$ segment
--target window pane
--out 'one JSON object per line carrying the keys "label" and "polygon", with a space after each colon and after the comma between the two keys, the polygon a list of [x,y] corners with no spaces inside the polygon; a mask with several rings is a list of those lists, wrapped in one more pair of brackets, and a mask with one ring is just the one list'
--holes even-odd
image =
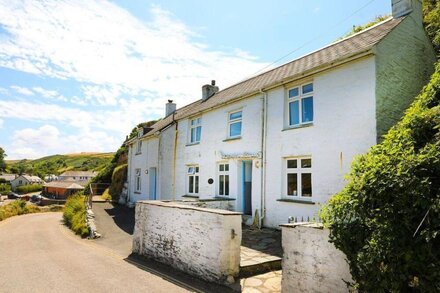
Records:
{"label": "window pane", "polygon": [[189,176],[188,179],[189,177],[189,193],[193,193],[194,191],[193,176]]}
{"label": "window pane", "polygon": [[313,97],[309,97],[309,98],[302,99],[302,121],[303,123],[308,122],[312,122],[313,120]]}
{"label": "window pane", "polygon": [[242,122],[238,122],[230,124],[230,136],[232,137],[236,136],[240,136],[241,134],[241,130]]}
{"label": "window pane", "polygon": [[219,178],[219,195],[224,195],[224,175],[220,175]]}
{"label": "window pane", "polygon": [[311,197],[312,195],[312,187],[311,174],[309,173],[303,173],[302,175],[301,173],[302,187],[302,196],[305,197]]}
{"label": "window pane", "polygon": [[301,159],[301,167],[304,168],[311,168],[312,166],[311,159]]}
{"label": "window pane", "polygon": [[237,119],[242,117],[242,113],[240,110],[239,112],[231,113],[229,116],[229,120]]}
{"label": "window pane", "polygon": [[224,171],[224,164],[220,164],[219,167],[219,171]]}
{"label": "window pane", "polygon": [[195,173],[199,173],[199,167],[195,167]]}
{"label": "window pane", "polygon": [[311,84],[304,85],[302,88],[302,93],[304,94],[308,93],[313,92],[313,83],[309,83]]}
{"label": "window pane", "polygon": [[225,175],[225,195],[229,195],[229,175]]}
{"label": "window pane", "polygon": [[296,97],[299,95],[299,88],[296,88],[289,90],[289,98]]}
{"label": "window pane", "polygon": [[186,173],[190,174],[194,174],[194,167],[189,167],[188,170],[188,172]]}
{"label": "window pane", "polygon": [[288,160],[287,163],[287,168],[297,168],[297,161],[296,159],[294,160]]}
{"label": "window pane", "polygon": [[229,171],[229,164],[225,164],[225,171]]}
{"label": "window pane", "polygon": [[191,125],[195,125],[196,124],[196,120],[194,119],[192,120],[191,121]]}
{"label": "window pane", "polygon": [[293,173],[295,174],[287,174],[287,195],[296,196],[297,196],[298,182],[297,174]]}
{"label": "window pane", "polygon": [[196,140],[196,135],[195,128],[192,128],[191,131],[191,140],[190,138],[191,142],[195,142]]}
{"label": "window pane", "polygon": [[295,125],[299,124],[299,101],[296,101],[289,103],[289,125]]}
{"label": "window pane", "polygon": [[196,128],[196,142],[199,142],[201,138],[201,126],[200,126]]}
{"label": "window pane", "polygon": [[195,176],[195,193],[199,193],[199,176]]}

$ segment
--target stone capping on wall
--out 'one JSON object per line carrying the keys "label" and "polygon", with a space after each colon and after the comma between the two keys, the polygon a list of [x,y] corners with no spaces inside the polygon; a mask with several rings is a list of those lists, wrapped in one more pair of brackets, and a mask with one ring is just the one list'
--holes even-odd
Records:
{"label": "stone capping on wall", "polygon": [[242,213],[240,212],[235,212],[226,210],[216,209],[203,208],[192,206],[181,204],[177,202],[173,201],[165,202],[167,201],[160,201],[155,200],[151,201],[138,201],[137,204],[144,204],[158,206],[173,208],[191,210],[199,211],[204,212],[211,213],[228,216],[231,215],[242,215]]}
{"label": "stone capping on wall", "polygon": [[298,222],[296,223],[282,224],[278,226],[282,227],[291,228],[295,228],[299,226],[303,227],[319,229],[321,230],[325,228],[324,227],[322,223],[310,222]]}

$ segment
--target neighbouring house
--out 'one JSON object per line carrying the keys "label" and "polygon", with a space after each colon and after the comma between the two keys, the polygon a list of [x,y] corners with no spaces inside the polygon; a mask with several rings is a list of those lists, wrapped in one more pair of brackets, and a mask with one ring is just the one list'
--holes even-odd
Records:
{"label": "neighbouring house", "polygon": [[44,179],[45,182],[50,182],[58,180],[58,176],[57,176],[54,174],[49,174],[45,176]]}
{"label": "neighbouring house", "polygon": [[45,183],[42,179],[37,176],[28,175],[24,174],[17,177],[11,181],[11,188],[14,192],[15,191],[17,187],[27,185],[37,185],[35,184],[41,185]]}
{"label": "neighbouring house", "polygon": [[97,175],[97,172],[91,171],[67,171],[58,176],[58,180],[61,181],[68,181],[83,182],[87,183],[89,181]]}
{"label": "neighbouring house", "polygon": [[44,196],[57,199],[65,199],[70,196],[80,191],[84,190],[83,186],[75,182],[71,181],[54,181],[46,183],[43,186],[43,190],[42,192]]}
{"label": "neighbouring house", "polygon": [[13,180],[19,176],[20,175],[14,174],[0,174],[0,181],[4,181],[5,183],[9,183]]}
{"label": "neighbouring house", "polygon": [[246,214],[249,222],[256,221],[262,226],[277,227],[293,218],[301,219],[314,218],[321,205],[345,186],[344,178],[354,157],[365,152],[380,141],[381,137],[395,123],[429,79],[435,60],[434,50],[423,28],[421,0],[393,0],[393,16],[379,24],[273,69],[219,91],[214,81],[202,87],[202,99],[178,109],[171,100],[166,106],[166,116],[150,127],[139,129],[138,136],[129,141],[128,170],[128,202],[132,204],[140,200],[179,200],[187,197],[200,199],[221,198],[231,199],[235,210]]}

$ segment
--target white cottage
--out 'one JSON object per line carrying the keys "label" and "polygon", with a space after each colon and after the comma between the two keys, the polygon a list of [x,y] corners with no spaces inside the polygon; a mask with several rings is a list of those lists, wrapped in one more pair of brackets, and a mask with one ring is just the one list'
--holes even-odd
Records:
{"label": "white cottage", "polygon": [[380,140],[381,136],[396,122],[430,77],[435,59],[434,51],[422,25],[421,1],[416,0],[393,0],[393,16],[375,26],[264,73],[219,91],[214,82],[202,88],[202,99],[179,109],[170,100],[167,106],[166,117],[149,128],[140,129],[138,137],[129,141],[128,202],[148,199],[175,200],[187,197],[202,198],[229,198],[235,209],[264,226],[275,227],[293,217],[300,218],[314,217],[322,204],[345,186],[344,177],[356,155],[364,153]]}

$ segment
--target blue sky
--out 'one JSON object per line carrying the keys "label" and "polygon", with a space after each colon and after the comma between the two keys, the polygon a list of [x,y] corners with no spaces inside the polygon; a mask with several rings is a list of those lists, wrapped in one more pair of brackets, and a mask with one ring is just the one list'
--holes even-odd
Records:
{"label": "blue sky", "polygon": [[[60,153],[115,151],[128,133],[137,123],[162,117],[167,99],[173,99],[180,107],[200,98],[202,85],[214,78],[221,89],[265,69],[281,64],[331,43],[350,30],[353,25],[366,23],[378,15],[390,14],[392,0],[334,1],[323,0],[223,1],[179,0],[149,1],[134,0],[128,1],[36,1],[16,1],[0,0],[0,146],[5,149],[9,159],[33,158]],[[292,51],[288,57],[272,63]]]}

